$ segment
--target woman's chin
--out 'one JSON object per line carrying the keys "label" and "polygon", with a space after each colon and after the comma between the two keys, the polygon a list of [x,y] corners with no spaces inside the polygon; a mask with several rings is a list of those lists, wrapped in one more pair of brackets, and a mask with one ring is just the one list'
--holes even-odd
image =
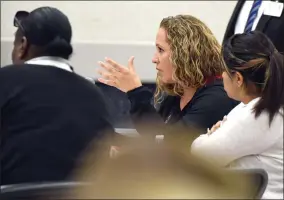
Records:
{"label": "woman's chin", "polygon": [[163,78],[161,79],[164,84],[174,84],[174,81],[170,78],[166,79],[168,78]]}
{"label": "woman's chin", "polygon": [[172,84],[175,82],[171,79],[173,78],[163,76],[160,74],[158,74],[158,80],[163,84]]}

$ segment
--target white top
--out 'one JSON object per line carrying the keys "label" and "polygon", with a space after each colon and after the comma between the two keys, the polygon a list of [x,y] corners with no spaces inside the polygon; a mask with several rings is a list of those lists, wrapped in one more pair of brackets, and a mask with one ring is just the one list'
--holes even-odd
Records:
{"label": "white top", "polygon": [[[227,166],[235,168],[246,169],[256,169],[263,168],[268,174],[268,185],[262,198],[267,199],[283,199],[283,122],[284,120],[280,113],[275,116],[269,128],[269,117],[266,112],[262,112],[258,118],[255,118],[255,114],[251,111],[260,98],[257,98],[246,104],[241,103],[232,110],[228,115],[226,121],[222,123],[221,127],[210,135],[204,134],[197,138],[193,143],[191,147],[191,152],[194,154],[208,159],[208,161],[223,167]],[[281,109],[281,113],[283,114],[283,109]]]}
{"label": "white top", "polygon": [[[244,32],[245,26],[247,22],[251,8],[252,8],[253,4],[254,1],[245,1],[245,2],[239,14],[235,27],[235,34],[242,33]],[[265,6],[266,8],[269,3],[269,1],[262,1],[261,6],[260,6],[258,11],[257,16],[252,27],[252,32],[256,28],[259,21],[261,17],[264,12]]]}
{"label": "white top", "polygon": [[[71,65],[70,65],[68,60],[59,57],[45,56],[40,56],[42,57],[37,57],[29,60],[24,63],[26,64],[30,64],[46,66],[50,66],[55,67],[71,72],[73,72]],[[94,84],[95,84],[93,78],[89,77],[83,77],[88,80]]]}
{"label": "white top", "polygon": [[41,56],[43,57],[39,57],[31,59],[25,62],[27,64],[43,65],[56,67],[67,71],[72,72],[71,66],[69,64],[68,60],[61,58],[57,57],[45,56]]}

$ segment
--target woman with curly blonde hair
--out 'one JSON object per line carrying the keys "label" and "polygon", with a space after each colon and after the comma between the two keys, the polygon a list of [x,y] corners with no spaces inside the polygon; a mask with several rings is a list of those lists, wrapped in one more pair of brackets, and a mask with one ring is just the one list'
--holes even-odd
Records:
{"label": "woman with curly blonde hair", "polygon": [[129,58],[128,67],[121,65],[111,59],[107,58],[105,62],[99,62],[99,65],[106,70],[99,70],[99,74],[103,77],[98,80],[103,83],[117,88],[126,93],[131,103],[131,108],[130,112],[137,130],[140,134],[145,131],[157,134],[165,134],[174,126],[165,126],[165,124],[178,125],[182,127],[190,127],[199,128],[203,131],[212,127],[216,121],[220,120],[237,104],[227,96],[222,84],[221,75],[224,68],[224,64],[221,53],[221,47],[213,34],[205,24],[195,17],[188,15],[176,15],[178,16],[164,18],[161,22],[156,38],[156,51],[152,61],[156,66],[157,71],[156,90],[154,97],[155,106],[151,105],[152,94],[147,88],[143,86],[140,79],[135,71],[133,63],[134,57]]}

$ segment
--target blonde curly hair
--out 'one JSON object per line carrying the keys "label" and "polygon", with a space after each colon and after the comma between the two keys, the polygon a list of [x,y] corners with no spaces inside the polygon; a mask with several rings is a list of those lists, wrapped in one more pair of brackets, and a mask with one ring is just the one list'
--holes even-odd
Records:
{"label": "blonde curly hair", "polygon": [[159,76],[157,76],[156,83],[157,87],[154,97],[155,103],[160,102],[162,95],[161,95],[164,91],[169,95],[178,96],[182,96],[184,92],[184,88],[189,87],[199,88],[205,85],[207,78],[214,76],[221,75],[224,68],[224,62],[221,53],[221,46],[209,28],[200,20],[190,15],[178,15],[176,16],[171,16],[163,19],[160,24],[160,28],[164,28],[167,33],[167,39],[170,46],[171,52],[170,60],[174,67],[173,72],[173,79],[176,83],[170,84],[162,83]]}

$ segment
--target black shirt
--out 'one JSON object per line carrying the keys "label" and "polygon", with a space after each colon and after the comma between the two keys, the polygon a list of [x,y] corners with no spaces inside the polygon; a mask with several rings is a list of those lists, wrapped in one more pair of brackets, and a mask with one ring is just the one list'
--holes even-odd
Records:
{"label": "black shirt", "polygon": [[50,66],[45,66],[25,64],[21,65],[13,65],[6,67],[0,69],[0,97],[1,119],[0,137],[1,143],[0,155],[1,161],[1,184],[12,184],[26,182],[51,181],[62,180],[68,178],[74,168],[81,163],[80,157],[91,142],[98,141],[108,133],[112,134],[113,130],[103,96],[101,92],[94,84],[82,77],[74,73],[58,68]]}
{"label": "black shirt", "polygon": [[185,106],[183,110],[180,109],[180,97],[176,96],[167,96],[162,102],[158,111],[151,105],[152,93],[147,88],[142,86],[127,93],[131,104],[131,112],[132,118],[136,126],[137,131],[141,134],[148,132],[152,132],[154,134],[166,134],[170,132],[176,132],[177,128],[193,128],[198,129],[200,134],[207,132],[207,128],[211,128],[216,123],[231,111],[237,104],[237,102],[229,98],[224,90],[222,80],[219,79],[197,90],[190,102]]}

